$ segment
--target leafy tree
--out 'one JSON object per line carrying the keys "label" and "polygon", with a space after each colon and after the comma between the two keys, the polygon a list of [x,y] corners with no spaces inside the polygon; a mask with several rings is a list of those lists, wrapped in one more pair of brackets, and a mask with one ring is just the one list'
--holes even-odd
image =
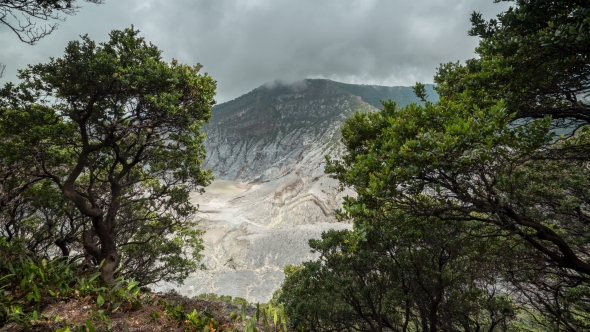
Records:
{"label": "leafy tree", "polygon": [[40,165],[44,177],[50,179],[86,220],[81,241],[85,251],[96,265],[101,262],[101,278],[107,283],[113,283],[115,270],[123,263],[122,273],[132,275],[144,283],[166,280],[181,281],[198,266],[199,254],[202,246],[192,218],[196,208],[189,202],[189,191],[198,190],[209,183],[213,176],[200,168],[204,155],[200,127],[210,116],[210,108],[214,103],[215,82],[206,74],[199,74],[200,65],[192,67],[177,62],[167,63],[162,60],[158,49],[137,36],[139,31],[129,29],[122,31],[113,31],[108,42],[97,44],[85,36],[79,41],[69,42],[63,58],[51,59],[50,63],[31,66],[18,75],[23,81],[19,86],[7,85],[4,90],[5,99],[22,102],[24,111],[42,104],[47,116],[56,118],[54,123],[63,127],[60,131],[47,130],[42,143],[37,146],[34,165]]}
{"label": "leafy tree", "polygon": [[[588,165],[590,134],[587,99],[588,84],[587,31],[589,3],[581,1],[536,1],[518,0],[515,7],[486,23],[477,12],[472,17],[472,34],[481,38],[477,51],[480,58],[467,61],[465,65],[454,63],[442,65],[435,78],[441,98],[439,102],[400,108],[389,101],[380,112],[353,115],[342,129],[345,152],[340,159],[328,159],[327,171],[357,193],[356,197],[347,199],[344,207],[346,215],[354,219],[357,238],[364,239],[364,230],[392,210],[410,220],[429,220],[433,229],[441,221],[458,228],[467,238],[478,239],[490,247],[486,254],[505,258],[491,284],[519,294],[513,298],[531,313],[527,317],[541,330],[588,330],[590,320],[588,314],[590,271],[590,207]],[[337,259],[352,259],[357,252],[350,252],[351,243],[363,249],[370,245],[345,238],[331,242],[325,236],[321,250],[323,261],[307,265],[287,279],[288,294],[298,294],[311,303],[313,299],[308,294],[311,280],[321,280],[312,290],[330,294],[327,301],[343,298],[365,288],[361,281],[351,290],[344,285],[363,275],[352,260],[329,265]],[[409,243],[420,244],[414,248],[446,248],[422,230],[417,222],[407,227],[417,236]],[[335,330],[367,327],[361,311],[357,310],[355,322],[345,326],[330,326]],[[388,218],[380,233],[382,237],[388,227],[398,230],[403,218]],[[361,299],[397,293],[393,285]],[[424,102],[427,98],[424,85],[416,84],[415,92]],[[508,244],[510,254],[492,244],[499,239]],[[300,316],[295,316],[305,320],[325,313],[309,311]],[[367,230],[367,243],[383,243],[383,238],[374,239]],[[439,234],[446,242],[455,239],[451,234]],[[385,277],[385,272],[377,269],[371,276]],[[427,330],[426,326],[415,322],[416,329]],[[446,317],[452,323],[461,313]],[[464,257],[467,264],[474,263],[467,253]],[[416,303],[428,303],[428,299],[421,299]],[[457,330],[446,325],[442,330]],[[429,267],[424,260],[418,266]],[[363,303],[357,299],[345,303]],[[487,231],[482,237],[481,226]],[[473,329],[462,324],[464,330]]]}
{"label": "leafy tree", "polygon": [[38,256],[51,258],[61,256],[74,259],[77,257],[71,257],[72,247],[76,249],[80,247],[80,236],[86,221],[76,208],[65,198],[49,180],[43,180],[34,184],[24,192],[4,210],[0,222],[1,226],[0,235],[8,242],[19,242],[31,253]]}
{"label": "leafy tree", "polygon": [[[498,272],[509,260],[489,254],[499,247],[509,249],[503,241],[491,240],[486,243],[463,233],[461,226],[434,218],[409,218],[398,212],[383,208],[380,213],[366,219],[374,210],[355,210],[355,232],[343,231],[330,231],[322,235],[322,240],[310,240],[311,247],[320,253],[320,260],[305,263],[299,267],[286,269],[287,276],[279,300],[285,304],[285,310],[295,328],[316,331],[445,331],[493,331],[507,328],[516,316],[517,307],[511,297],[497,285]],[[482,237],[486,233],[485,226],[479,224]]]}
{"label": "leafy tree", "polygon": [[[516,6],[498,16],[498,20],[483,21],[478,13],[472,16],[472,34],[481,37],[477,52],[481,58],[466,61],[465,65],[451,63],[440,66],[435,80],[441,99],[439,103],[399,108],[388,102],[380,113],[355,115],[342,130],[347,151],[342,161],[329,161],[329,170],[346,185],[354,187],[360,195],[351,202],[351,209],[388,205],[412,216],[433,217],[460,222],[471,219],[495,226],[498,236],[509,238],[527,248],[516,258],[522,263],[517,269],[507,269],[503,279],[522,294],[517,297],[537,310],[547,328],[572,330],[588,328],[588,319],[585,315],[590,267],[590,248],[588,222],[590,180],[587,170],[589,139],[587,93],[588,89],[586,16],[590,8],[585,1],[516,1]],[[424,86],[417,85],[414,91],[424,98]]]}
{"label": "leafy tree", "polygon": [[[22,42],[32,45],[55,30],[59,27],[56,23],[39,26],[37,21],[66,20],[62,15],[73,15],[80,9],[79,0],[2,0],[0,3],[0,24],[4,25],[14,32]],[[104,0],[83,0],[90,3],[102,4]]]}
{"label": "leafy tree", "polygon": [[480,58],[468,60],[464,65],[457,63],[443,64],[435,77],[439,94],[448,99],[465,99],[469,103],[477,103],[481,105],[493,104],[495,100],[505,99],[507,108],[519,118],[542,118],[550,114],[555,123],[564,126],[586,125],[590,119],[590,106],[586,97],[590,91],[589,78],[590,60],[587,55],[590,50],[589,18],[590,4],[582,0],[563,0],[559,1],[541,0],[509,0],[516,4],[496,18],[485,22],[479,13],[472,13],[470,35],[481,37],[476,52]]}
{"label": "leafy tree", "polygon": [[[382,113],[358,114],[349,121],[343,131],[348,152],[343,161],[330,162],[330,170],[344,183],[355,186],[360,195],[358,201],[363,201],[365,192],[372,199],[385,199],[399,208],[416,214],[455,217],[458,212],[464,218],[475,212],[487,214],[492,218],[482,217],[482,221],[494,223],[503,229],[510,229],[546,255],[554,264],[583,273],[590,273],[590,265],[585,260],[585,195],[589,180],[583,163],[556,161],[552,163],[537,160],[539,150],[552,146],[552,134],[549,130],[549,119],[536,121],[527,126],[508,126],[513,116],[500,106],[483,110],[477,108],[465,110],[463,106],[443,101],[439,105],[428,104],[424,107],[415,105],[400,109],[391,103],[385,104]],[[584,130],[574,137],[559,144],[568,145],[586,144],[588,133]],[[426,190],[437,202],[423,201],[421,194]]]}
{"label": "leafy tree", "polygon": [[2,234],[9,241],[23,233],[23,229],[18,226],[20,222],[31,214],[30,200],[27,193],[37,183],[42,180],[42,169],[35,161],[36,150],[48,132],[53,129],[63,131],[63,124],[46,125],[55,122],[55,118],[46,112],[45,108],[38,105],[34,105],[30,107],[25,107],[22,101],[8,97],[7,89],[1,91],[3,98],[0,99],[0,212],[1,220]]}
{"label": "leafy tree", "polygon": [[346,185],[351,186],[357,191],[358,197],[349,200],[348,210],[376,209],[381,206],[387,206],[415,217],[434,217],[459,223],[471,219],[493,226],[499,236],[514,240],[528,248],[519,268],[505,271],[521,281],[527,281],[526,275],[532,271],[541,271],[539,278],[530,279],[525,288],[541,292],[540,284],[530,287],[533,280],[556,286],[551,280],[560,279],[559,293],[566,292],[569,286],[582,291],[587,285],[589,274],[589,243],[587,218],[588,190],[590,183],[585,162],[568,160],[548,160],[539,157],[546,148],[585,144],[590,138],[588,127],[581,128],[575,136],[556,143],[549,118],[533,121],[525,125],[510,125],[514,117],[503,105],[482,109],[476,107],[466,108],[464,103],[457,103],[443,99],[440,103],[397,108],[394,103],[385,103],[382,112],[356,115],[348,120],[343,130],[343,139],[347,149],[342,160],[330,160],[328,170]]}
{"label": "leafy tree", "polygon": [[[438,84],[437,90],[443,98],[467,105],[476,104],[481,107],[487,107],[502,99],[508,111],[514,114],[513,125],[517,126],[524,125],[534,119],[547,118],[552,129],[563,136],[553,138],[550,144],[545,144],[536,151],[533,162],[527,162],[524,166],[526,181],[519,183],[530,188],[521,192],[535,199],[528,200],[529,216],[537,217],[540,211],[552,220],[549,224],[556,229],[561,239],[553,244],[560,247],[561,255],[537,247],[554,261],[575,255],[585,263],[589,262],[587,241],[582,240],[588,237],[588,193],[586,170],[590,154],[588,139],[588,125],[590,118],[588,95],[590,90],[588,52],[590,48],[590,36],[588,32],[590,5],[587,1],[519,1],[508,11],[489,21],[483,20],[480,14],[474,13],[471,18],[472,26],[471,35],[480,37],[480,45],[475,49],[480,58],[468,60],[465,64],[451,63],[442,65],[434,79]],[[531,290],[535,288],[558,295],[547,297],[538,293],[530,296],[537,299],[535,303],[542,304],[542,309],[560,317],[576,310],[565,310],[575,297],[563,298],[564,284],[577,285],[568,293],[576,293],[583,299],[589,272],[586,266],[575,270],[583,276],[573,276],[567,273],[557,273],[551,277],[529,278],[538,281],[535,287],[524,286],[520,281],[516,282],[519,288]],[[538,235],[544,236],[545,230],[537,230]]]}

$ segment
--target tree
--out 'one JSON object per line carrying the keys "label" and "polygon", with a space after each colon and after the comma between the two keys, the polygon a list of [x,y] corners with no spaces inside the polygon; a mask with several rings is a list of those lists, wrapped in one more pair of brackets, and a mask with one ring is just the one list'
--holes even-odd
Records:
{"label": "tree", "polygon": [[[329,161],[328,171],[359,193],[347,210],[386,205],[412,216],[456,221],[476,220],[495,227],[498,236],[510,239],[524,248],[514,259],[521,263],[504,271],[503,279],[510,288],[521,293],[517,298],[536,310],[537,320],[550,330],[584,330],[588,328],[587,306],[590,277],[590,206],[588,164],[590,153],[589,108],[587,98],[589,90],[588,53],[590,41],[587,31],[589,4],[583,1],[535,1],[517,0],[516,6],[499,15],[497,20],[484,21],[478,13],[473,14],[471,35],[479,36],[478,59],[468,60],[465,64],[451,63],[441,65],[435,78],[440,99],[438,103],[400,108],[388,102],[380,113],[357,114],[342,128],[346,152],[342,159]],[[415,89],[418,96],[424,97],[424,88],[418,84]]]}
{"label": "tree", "polygon": [[[50,130],[54,129],[60,132],[64,131],[64,123],[55,123],[55,117],[47,113],[45,108],[38,105],[26,106],[23,101],[8,97],[7,90],[3,88],[0,92],[0,207],[0,224],[2,228],[1,234],[9,241],[23,233],[23,229],[20,224],[23,219],[29,217],[32,212],[30,204],[30,199],[27,192],[43,179],[41,167],[35,161],[36,149]],[[54,125],[48,126],[48,122]]]}
{"label": "tree", "polygon": [[[492,239],[484,244],[480,240],[463,233],[461,225],[447,222],[434,218],[409,218],[398,212],[384,208],[378,213],[371,209],[353,211],[355,231],[330,231],[323,234],[321,240],[310,240],[310,246],[321,254],[317,261],[305,262],[302,266],[286,269],[287,277],[283,285],[279,301],[283,302],[294,329],[321,331],[490,331],[505,330],[516,316],[518,307],[507,293],[497,286],[499,272],[510,260],[489,254],[501,247],[506,251],[506,256],[513,252],[505,242]],[[485,225],[480,224],[480,235],[486,235]]]}
{"label": "tree", "polygon": [[[532,314],[528,317],[547,330],[585,330],[589,329],[588,305],[590,298],[590,177],[588,173],[590,130],[588,123],[588,36],[586,32],[589,3],[580,1],[519,1],[515,7],[486,23],[478,13],[472,16],[473,28],[471,33],[481,38],[477,51],[480,58],[467,61],[465,65],[454,63],[442,65],[435,79],[441,98],[439,102],[398,108],[393,102],[384,103],[381,112],[358,114],[348,119],[342,130],[345,151],[342,157],[328,159],[327,172],[355,191],[358,196],[346,199],[344,213],[355,220],[355,232],[362,234],[365,227],[356,223],[359,218],[369,225],[392,211],[412,220],[429,220],[433,229],[441,221],[458,228],[466,237],[490,246],[487,255],[505,257],[492,284],[519,294],[513,298]],[[343,239],[340,247],[333,245],[329,257],[319,264],[306,266],[299,272],[295,272],[287,285],[303,297],[311,288],[301,280],[321,280],[318,292],[322,292],[326,280],[334,284],[343,273],[330,270],[328,262],[342,256],[355,257],[349,251],[350,239]],[[418,223],[407,228],[419,235],[413,241],[420,248],[436,243],[421,230]],[[339,265],[351,280],[363,275],[352,261]],[[332,287],[329,294],[347,291],[351,294],[364,289],[360,281],[354,289],[347,289],[344,282]],[[387,227],[398,230],[403,218],[389,218],[380,236],[387,232]],[[493,245],[499,238],[508,244],[510,256]],[[424,85],[417,84],[414,91],[421,99],[426,100]],[[384,297],[398,291],[392,286],[388,290],[374,293]],[[383,243],[383,238],[370,237],[367,230],[367,243]],[[451,234],[439,234],[442,239],[453,241]],[[467,254],[464,261],[468,264],[474,259]],[[379,270],[373,276],[384,277],[385,273]],[[449,315],[447,321],[452,322],[457,316]],[[480,231],[483,224],[486,230],[484,237]],[[358,246],[364,248],[370,245],[360,242]],[[312,295],[304,298],[311,303]]]}
{"label": "tree", "polygon": [[[61,15],[73,15],[80,9],[79,0],[0,0],[0,24],[3,24],[13,31],[22,42],[32,45],[58,28],[58,24],[56,23],[39,26],[37,20],[46,21],[57,20],[62,21],[66,19]],[[102,4],[104,0],[83,0],[90,3]]]}
{"label": "tree", "polygon": [[[525,168],[532,166],[530,180],[547,184],[543,191],[531,191],[527,193],[543,203],[538,206],[547,212],[551,211],[568,220],[568,226],[561,224],[571,233],[582,238],[587,236],[586,224],[588,220],[588,194],[584,184],[574,182],[586,178],[575,176],[584,173],[585,164],[590,158],[590,146],[588,142],[588,125],[590,118],[590,106],[588,102],[590,76],[588,52],[590,48],[590,36],[587,28],[590,5],[587,1],[532,1],[518,0],[508,11],[487,22],[477,13],[472,14],[471,20],[473,27],[469,34],[480,37],[480,45],[475,49],[480,58],[468,60],[464,66],[456,63],[442,65],[434,79],[438,84],[437,90],[442,98],[469,106],[489,107],[501,99],[509,114],[513,113],[513,125],[521,125],[536,119],[546,118],[550,123],[550,127],[563,136],[552,138],[550,144],[544,144],[530,157],[537,161],[528,163]],[[587,263],[586,248],[574,239],[555,242],[564,256],[568,256],[575,261],[574,251]],[[567,198],[572,205],[565,207],[559,201]],[[586,266],[575,270],[588,274],[590,270]],[[539,234],[544,236],[546,230],[538,229]],[[561,186],[557,183],[566,177]],[[569,246],[577,247],[570,252]],[[529,204],[539,204],[531,200]],[[552,234],[547,236],[557,240]],[[555,262],[561,258],[554,257]],[[545,190],[556,190],[551,193]]]}
{"label": "tree", "polygon": [[548,1],[510,0],[516,5],[496,18],[485,22],[479,13],[472,13],[470,35],[481,37],[476,52],[480,58],[468,60],[465,65],[454,63],[443,64],[434,79],[438,85],[437,90],[442,97],[456,100],[464,98],[469,102],[477,101],[479,105],[494,103],[494,100],[505,100],[507,108],[519,118],[542,118],[550,114],[556,125],[567,126],[586,125],[590,120],[590,108],[587,97],[590,92],[589,77],[590,60],[587,55],[590,51],[590,36],[588,28],[588,16],[590,12],[590,6],[587,1],[577,0]]}
{"label": "tree", "polygon": [[549,118],[533,121],[524,125],[511,124],[514,117],[500,102],[499,106],[482,109],[476,107],[466,108],[464,103],[457,103],[442,99],[438,104],[415,105],[399,108],[393,103],[385,103],[382,111],[368,114],[357,114],[346,122],[342,135],[347,150],[342,160],[330,160],[327,169],[344,184],[354,188],[358,196],[350,200],[346,210],[356,211],[365,208],[375,209],[380,206],[386,206],[415,217],[434,217],[459,223],[472,219],[495,227],[498,236],[514,240],[529,249],[519,269],[542,272],[539,282],[559,279],[562,286],[558,292],[568,292],[568,288],[581,290],[587,287],[590,275],[589,264],[590,245],[588,225],[588,189],[590,185],[586,161],[548,160],[539,157],[547,149],[587,144],[590,134],[588,127],[582,127],[574,137],[556,142]]}
{"label": "tree", "polygon": [[198,132],[202,124],[209,119],[216,84],[207,74],[199,75],[200,65],[192,67],[176,62],[167,63],[161,59],[160,50],[138,37],[138,30],[111,31],[109,42],[97,44],[85,36],[79,41],[70,42],[62,58],[52,59],[49,63],[30,66],[18,76],[24,81],[18,86],[6,85],[4,94],[25,103],[25,109],[44,104],[48,115],[56,118],[56,123],[66,125],[60,132],[49,131],[37,148],[35,158],[45,177],[50,179],[87,220],[81,239],[85,252],[93,258],[95,264],[101,263],[101,279],[110,285],[114,280],[114,272],[123,262],[123,273],[135,276],[143,283],[165,280],[180,281],[197,267],[202,244],[192,218],[196,208],[189,202],[189,190],[199,191],[211,181],[211,173],[200,168],[204,156],[203,135]]}

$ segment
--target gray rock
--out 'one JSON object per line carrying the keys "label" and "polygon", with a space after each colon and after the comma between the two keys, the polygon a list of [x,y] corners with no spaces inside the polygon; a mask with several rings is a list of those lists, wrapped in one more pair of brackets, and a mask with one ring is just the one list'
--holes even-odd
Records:
{"label": "gray rock", "polygon": [[[267,302],[284,279],[283,268],[289,264],[297,264],[317,257],[309,250],[308,239],[320,237],[322,232],[332,229],[349,229],[352,225],[336,222],[333,210],[340,207],[343,196],[354,194],[350,190],[339,191],[338,182],[324,174],[324,155],[337,156],[342,148],[340,144],[340,129],[345,119],[356,111],[371,112],[377,109],[348,91],[357,87],[324,80],[306,80],[294,86],[276,85],[270,88],[263,86],[243,96],[214,108],[211,123],[205,126],[207,156],[205,167],[212,169],[217,179],[202,195],[194,194],[192,201],[200,206],[198,216],[204,235],[204,263],[207,269],[193,274],[177,289],[182,294],[193,296],[203,293],[213,293],[245,298],[252,302]],[[173,285],[161,284],[157,289],[168,289]],[[362,87],[362,91],[371,92],[373,88]]]}

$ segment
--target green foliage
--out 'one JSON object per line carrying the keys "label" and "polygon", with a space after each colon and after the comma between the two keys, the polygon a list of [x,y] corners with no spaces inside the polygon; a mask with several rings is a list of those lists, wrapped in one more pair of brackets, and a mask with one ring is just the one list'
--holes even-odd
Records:
{"label": "green foliage", "polygon": [[[365,219],[361,213],[355,213],[355,231],[330,231],[323,234],[321,240],[311,240],[309,245],[321,255],[319,260],[304,263],[301,267],[289,267],[284,270],[287,275],[279,298],[294,329],[326,331],[351,329],[372,330],[382,329],[419,331],[432,330],[470,330],[480,328],[489,330],[509,326],[519,310],[518,305],[496,286],[498,273],[505,264],[505,258],[489,254],[503,245],[500,241],[491,240],[483,245],[480,238],[468,236],[463,230],[466,225],[447,222],[434,218],[412,218],[385,207]],[[487,230],[484,225],[479,225],[479,235],[485,238]],[[464,224],[475,224],[473,220]]]}
{"label": "green foliage", "polygon": [[[487,247],[484,260],[502,258],[487,277],[491,285],[502,285],[497,298],[489,302],[463,300],[455,307],[458,311],[445,321],[452,322],[467,308],[504,312],[505,304],[512,301],[528,313],[511,314],[518,319],[509,324],[514,328],[519,324],[533,330],[588,330],[588,284],[590,280],[589,177],[587,172],[590,134],[587,99],[589,78],[586,50],[590,44],[586,29],[589,5],[581,1],[518,1],[514,7],[486,23],[477,12],[472,17],[472,34],[481,37],[477,52],[480,58],[467,61],[465,65],[451,63],[440,66],[435,81],[441,98],[439,102],[398,107],[393,103],[385,103],[382,112],[359,113],[350,118],[342,130],[346,150],[341,159],[328,159],[327,170],[344,185],[354,189],[359,196],[346,198],[340,218],[355,220],[354,231],[336,241],[336,234],[326,235],[316,246],[323,255],[321,261],[309,263],[287,280],[293,292],[304,297],[308,279],[324,278],[319,287],[337,283],[325,291],[331,300],[340,299],[344,283],[338,284],[337,268],[350,270],[355,264],[338,262],[337,258],[353,249],[352,258],[366,250],[377,220],[385,220],[381,234],[404,225],[402,219],[415,220],[397,237],[412,239],[413,248],[445,248],[419,226],[426,219],[433,225],[444,222],[464,234],[465,239],[477,240]],[[425,87],[418,83],[414,90],[418,96],[425,99]],[[329,308],[320,317],[334,316],[337,309]],[[397,251],[390,259],[406,261]],[[473,264],[474,257],[466,255],[464,264]],[[453,242],[454,236],[440,234],[440,238]],[[388,218],[388,214],[400,214],[404,218]],[[451,275],[469,276],[464,271]],[[462,290],[461,295],[471,294],[471,290]],[[301,315],[306,325],[310,316]],[[382,237],[374,242],[386,243]],[[340,325],[347,320],[338,317]],[[419,263],[425,269],[429,264]],[[334,262],[333,272],[329,263]]]}
{"label": "green foliage", "polygon": [[195,308],[189,313],[183,305],[172,302],[162,302],[163,314],[171,319],[181,322],[184,326],[186,331],[202,331],[206,330],[210,331],[219,329],[219,324],[210,313],[203,311],[198,312]]}
{"label": "green foliage", "polygon": [[232,302],[232,296],[226,295],[220,295],[213,293],[204,293],[196,296],[195,298],[202,300],[211,301],[223,302],[230,303]]}
{"label": "green foliage", "polygon": [[480,44],[475,50],[479,57],[468,61],[463,65],[456,63],[443,64],[435,77],[439,94],[444,98],[476,103],[481,106],[488,105],[496,100],[504,99],[510,112],[522,118],[538,118],[549,114],[558,128],[588,123],[589,104],[586,98],[590,90],[588,82],[589,59],[586,55],[590,49],[590,37],[588,28],[590,7],[586,1],[554,1],[544,0],[534,1],[516,0],[514,6],[494,19],[485,22],[480,13],[474,13],[471,18],[472,26],[471,35],[480,37]]}
{"label": "green foliage", "polygon": [[[95,312],[91,310],[90,309],[89,314],[94,320],[99,322],[103,325],[105,326],[107,331],[112,331],[112,323],[109,317],[105,314],[104,310],[99,310]],[[94,324],[88,319],[87,318],[85,325],[90,329],[94,328]]]}
{"label": "green foliage", "polygon": [[290,331],[289,326],[289,320],[286,315],[285,310],[283,305],[278,303],[274,299],[270,303],[264,304],[256,304],[256,311],[253,317],[247,317],[247,304],[243,302],[241,310],[241,316],[238,316],[242,322],[245,322],[244,331],[253,332],[259,332],[257,325],[262,328],[264,332],[268,332],[272,331],[279,332],[285,332]]}
{"label": "green foliage", "polygon": [[[67,134],[70,130],[70,125],[55,121],[55,117],[44,107],[32,104],[30,108],[21,108],[21,102],[9,97],[3,89],[0,99],[0,171],[2,175],[0,182],[0,235],[10,241],[23,241],[29,250],[47,255],[52,257],[56,255],[54,251],[59,248],[53,244],[68,242],[75,236],[76,230],[70,226],[69,219],[77,219],[78,215],[69,213],[73,210],[57,192],[56,188],[52,187],[50,181],[44,181],[40,176],[42,166],[36,162],[39,147],[44,145],[47,137],[59,132]],[[48,150],[46,156],[61,157]],[[53,123],[50,127],[47,123]]]}
{"label": "green foliage", "polygon": [[186,306],[165,300],[161,301],[157,296],[141,294],[138,282],[117,277],[113,286],[105,286],[99,280],[100,272],[89,274],[79,269],[78,262],[60,258],[48,261],[27,253],[21,246],[6,242],[4,239],[0,239],[0,272],[3,276],[0,280],[0,326],[10,323],[16,323],[21,328],[32,329],[41,322],[55,319],[39,314],[47,303],[60,301],[83,300],[96,304],[96,310],[88,310],[89,317],[82,325],[65,321],[59,323],[62,331],[84,331],[113,330],[113,324],[111,318],[112,314],[120,310],[126,312],[137,310],[147,302],[158,308],[149,315],[152,320],[158,321],[163,315],[177,321],[188,331],[219,330],[219,324],[212,315],[204,311],[189,310]]}
{"label": "green foliage", "polygon": [[34,320],[42,304],[42,298],[67,298],[75,292],[71,284],[75,277],[75,267],[66,259],[61,258],[49,261],[45,259],[39,259],[24,255],[25,250],[22,246],[9,243],[4,239],[0,237],[0,275],[4,276],[0,278],[0,324],[9,321],[27,325],[30,320]]}
{"label": "green foliage", "polygon": [[[518,291],[526,291],[531,283],[544,283],[531,288],[541,293],[558,295],[551,301],[540,303],[537,309],[552,315],[557,313],[562,321],[577,321],[570,316],[571,310],[556,310],[566,304],[565,289],[576,286],[580,280],[587,280],[586,250],[589,244],[586,217],[587,192],[590,182],[584,163],[570,160],[546,160],[542,155],[546,150],[583,145],[590,138],[587,127],[581,128],[575,136],[556,142],[549,118],[532,121],[525,125],[511,125],[513,115],[500,103],[496,106],[484,109],[476,107],[466,108],[464,104],[443,100],[438,104],[415,105],[399,108],[388,102],[380,113],[358,114],[349,120],[342,130],[347,153],[340,161],[329,160],[328,168],[339,180],[355,189],[359,195],[345,200],[343,218],[367,219],[379,217],[383,208],[394,210],[416,218],[433,217],[453,221],[457,226],[470,219],[479,223],[462,225],[464,231],[477,234],[480,223],[491,227],[487,235],[505,237],[520,248],[512,258],[520,262],[521,267],[505,268],[511,274],[506,277]],[[362,224],[354,227],[362,240]],[[534,278],[530,271],[538,271]]]}
{"label": "green foliage", "polygon": [[414,93],[422,102],[426,103],[428,98],[428,95],[426,91],[426,87],[424,84],[417,82],[415,86],[412,88]]}
{"label": "green foliage", "polygon": [[35,324],[40,317],[39,313],[45,304],[52,301],[64,301],[76,298],[92,298],[100,309],[94,313],[94,318],[108,326],[110,322],[107,316],[123,307],[130,310],[137,308],[142,305],[137,282],[118,278],[113,287],[104,287],[99,280],[99,273],[88,274],[78,269],[78,261],[71,261],[62,257],[52,260],[37,257],[29,253],[18,244],[7,243],[4,239],[0,239],[0,274],[5,276],[0,279],[0,325],[10,322],[17,323],[24,327],[29,327]]}
{"label": "green foliage", "polygon": [[64,256],[68,256],[73,245],[82,244],[88,264],[101,265],[101,280],[114,285],[115,271],[120,265],[122,275],[145,284],[161,281],[181,282],[191,272],[201,267],[199,263],[202,242],[192,217],[196,209],[189,201],[189,191],[201,191],[212,179],[211,172],[200,169],[205,152],[202,145],[201,125],[209,119],[216,83],[206,74],[199,74],[200,66],[187,66],[174,60],[170,63],[162,61],[158,48],[138,37],[138,31],[129,30],[113,31],[108,42],[97,44],[85,36],[81,41],[70,42],[63,57],[51,59],[49,63],[32,66],[20,72],[21,85],[7,84],[0,92],[0,109],[5,120],[0,126],[2,168],[5,188],[0,221],[10,240],[17,234],[23,234],[35,252],[44,252],[53,257],[51,243],[56,243]]}
{"label": "green foliage", "polygon": [[230,303],[241,306],[241,305],[246,304],[244,305],[249,305],[249,303],[246,299],[239,297],[232,298],[234,297],[227,295],[220,295],[213,293],[204,293],[196,296],[194,298],[209,301],[223,302]]}
{"label": "green foliage", "polygon": [[240,307],[239,314],[236,310],[230,314],[229,318],[232,323],[228,330],[235,331],[241,330],[235,325],[241,323],[244,331],[258,331],[261,327],[265,332],[276,331],[284,332],[289,331],[289,320],[285,312],[284,306],[278,302],[278,295],[281,291],[277,291],[269,303],[260,304],[256,304],[256,312],[251,316],[252,305],[245,299],[239,297],[233,298],[227,295],[218,295],[214,293],[205,293],[194,297],[200,300],[231,303]]}

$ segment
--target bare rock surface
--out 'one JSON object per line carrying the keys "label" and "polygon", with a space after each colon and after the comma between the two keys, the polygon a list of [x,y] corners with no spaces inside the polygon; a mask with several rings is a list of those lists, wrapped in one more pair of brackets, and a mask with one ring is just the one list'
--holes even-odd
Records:
{"label": "bare rock surface", "polygon": [[401,105],[417,101],[408,87],[383,87],[350,85],[326,80],[305,80],[291,85],[276,83],[260,87],[234,100],[214,107],[211,122],[205,126],[207,159],[204,166],[212,169],[217,179],[203,195],[195,194],[192,199],[199,207],[198,215],[205,245],[203,262],[207,269],[193,274],[180,286],[160,284],[157,289],[164,290],[174,287],[183,295],[194,296],[206,292],[245,298],[252,302],[267,302],[284,279],[283,268],[289,264],[297,264],[317,257],[310,250],[307,240],[320,237],[322,232],[332,229],[348,229],[351,225],[337,222],[333,211],[340,207],[344,196],[354,194],[349,191],[339,192],[337,181],[324,174],[324,155],[337,157],[342,148],[340,141],[340,129],[345,120],[356,111],[367,112],[375,111],[379,100],[396,99]]}
{"label": "bare rock surface", "polygon": [[[289,264],[296,264],[315,258],[308,245],[308,239],[319,238],[322,232],[332,229],[342,229],[351,228],[349,224],[336,222],[333,211],[341,204],[342,196],[350,193],[337,191],[337,181],[324,175],[322,162],[308,155],[299,167],[279,178],[264,182],[245,182],[230,180],[215,180],[211,186],[207,188],[205,194],[193,194],[192,201],[199,206],[198,216],[205,246],[203,263],[207,269],[192,274],[181,286],[160,284],[157,289],[162,290],[175,288],[183,295],[194,296],[204,293],[213,293],[245,298],[252,302],[268,302],[275,290],[279,288],[284,278],[283,267]],[[319,162],[317,169],[314,164]]]}

